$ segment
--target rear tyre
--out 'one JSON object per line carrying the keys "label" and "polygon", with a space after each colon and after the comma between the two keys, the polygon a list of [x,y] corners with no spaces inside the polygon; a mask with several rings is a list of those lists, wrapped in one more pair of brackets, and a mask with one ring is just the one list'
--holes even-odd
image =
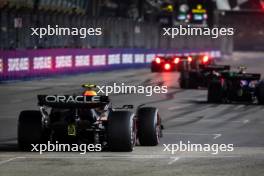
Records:
{"label": "rear tyre", "polygon": [[43,140],[44,132],[43,134],[42,120],[42,116],[40,111],[33,110],[30,110],[26,111],[22,111],[19,116],[18,123],[18,145],[21,150],[31,150],[32,148],[31,144],[39,144],[44,142]]}
{"label": "rear tyre", "polygon": [[261,81],[258,86],[257,89],[257,95],[258,103],[262,105],[264,105],[264,81]]}
{"label": "rear tyre", "polygon": [[160,67],[155,66],[157,65],[152,65],[151,68],[151,72],[160,72],[161,71]]}
{"label": "rear tyre", "polygon": [[132,112],[126,111],[114,111],[109,114],[108,121],[107,134],[108,132],[108,142],[109,150],[112,151],[124,151],[129,152],[127,151],[132,151],[135,145],[136,140],[134,124],[134,115]]}
{"label": "rear tyre", "polygon": [[188,72],[183,72],[185,71],[181,72],[180,77],[179,83],[180,87],[180,88],[185,89],[187,89],[189,86],[189,76]]}
{"label": "rear tyre", "polygon": [[154,72],[158,72],[156,69],[152,68],[151,67],[151,72],[154,73]]}
{"label": "rear tyre", "polygon": [[198,77],[198,73],[196,72],[189,72],[189,88],[192,89],[198,89],[198,84],[199,80]]}
{"label": "rear tyre", "polygon": [[185,89],[197,89],[198,87],[197,80],[198,82],[197,75],[195,72],[191,72],[185,71],[183,72],[181,72],[180,78],[179,82],[180,88]]}
{"label": "rear tyre", "polygon": [[213,81],[209,83],[208,88],[208,93],[207,98],[209,103],[221,103],[223,99],[223,89],[221,83],[218,81]]}
{"label": "rear tyre", "polygon": [[143,146],[154,146],[158,145],[160,140],[161,134],[161,120],[158,114],[158,112],[157,108],[151,107],[143,107],[138,110],[138,135],[139,143]]}

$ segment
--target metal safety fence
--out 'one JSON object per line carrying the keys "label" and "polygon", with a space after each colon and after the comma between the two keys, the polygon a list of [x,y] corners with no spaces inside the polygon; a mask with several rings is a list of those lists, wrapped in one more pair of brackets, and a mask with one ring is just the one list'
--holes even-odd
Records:
{"label": "metal safety fence", "polygon": [[[177,36],[173,38],[162,36],[163,32],[158,23],[138,22],[130,19],[118,18],[101,18],[84,15],[51,12],[43,10],[39,11],[20,9],[22,10],[10,9],[1,9],[0,14],[0,49],[8,50],[13,49],[52,48],[165,48],[188,49],[221,48],[222,38],[214,39],[207,36]],[[102,36],[88,36],[85,38],[81,38],[77,36],[46,36],[42,38],[30,35],[33,31],[29,28],[46,27],[49,25],[53,26],[58,25],[61,27],[92,28],[102,28]]]}

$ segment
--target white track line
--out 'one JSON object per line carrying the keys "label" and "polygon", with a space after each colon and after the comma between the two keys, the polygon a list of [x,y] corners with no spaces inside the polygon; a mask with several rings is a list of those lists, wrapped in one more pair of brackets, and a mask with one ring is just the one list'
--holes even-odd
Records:
{"label": "white track line", "polygon": [[180,159],[180,157],[171,157],[172,160],[169,162],[168,161],[168,165],[170,165],[174,163]]}
{"label": "white track line", "polygon": [[251,121],[247,119],[242,122],[245,124],[246,124],[250,122]]}
{"label": "white track line", "polygon": [[163,134],[174,135],[188,135],[192,136],[190,135],[203,136],[214,136],[213,139],[216,139],[222,136],[222,134],[218,133],[211,134],[207,133],[185,133],[171,132],[163,132]]}
{"label": "white track line", "polygon": [[214,138],[215,139],[216,139],[222,136],[222,134],[213,134],[215,135]]}
{"label": "white track line", "polygon": [[0,161],[0,165],[2,165],[15,160],[17,159],[24,158],[26,157],[13,157],[15,158],[11,158],[7,160]]}
{"label": "white track line", "polygon": [[[205,122],[203,123],[210,122],[208,123],[212,122],[210,123],[215,123],[219,122],[217,123],[225,122],[221,119],[202,119],[198,122]],[[187,122],[191,120],[195,120],[198,118],[184,118],[180,117],[182,118],[176,118],[170,121],[177,122],[177,121],[180,122]],[[250,121],[246,119],[247,120],[243,120],[239,121],[239,120],[228,121],[228,123],[247,123]]]}
{"label": "white track line", "polygon": [[177,109],[186,108],[192,105],[190,104],[186,104],[183,106],[184,105],[173,106],[168,108],[168,110],[172,111]]}

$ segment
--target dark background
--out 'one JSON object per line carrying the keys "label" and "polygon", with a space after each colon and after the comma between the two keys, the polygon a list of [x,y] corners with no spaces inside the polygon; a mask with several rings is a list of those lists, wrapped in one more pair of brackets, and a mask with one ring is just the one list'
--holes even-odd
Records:
{"label": "dark background", "polygon": [[[260,51],[264,49],[264,10],[260,0],[250,0],[239,5],[238,0],[228,0],[229,9],[221,9],[218,4],[224,2],[217,0],[167,0],[163,1],[153,0],[51,0],[0,0],[0,49],[8,50],[13,49],[42,48],[175,48],[179,49],[200,48],[219,48],[224,53],[230,53],[234,50],[251,50]],[[186,4],[190,7],[188,13],[199,4],[203,5],[207,12],[208,17],[206,25],[210,27],[235,27],[235,37],[223,37],[216,39],[212,39],[209,37],[199,36],[195,37],[191,36],[177,37],[174,39],[166,38],[161,36],[161,28],[165,26],[170,27],[175,26],[176,17],[179,13],[179,8],[182,4]],[[85,39],[81,39],[75,36],[59,37],[55,36],[40,38],[30,36],[30,27],[47,27],[47,25],[55,25],[57,24],[63,27],[103,27],[103,36],[99,37],[90,36]],[[193,25],[191,22],[185,24]],[[163,23],[160,22],[162,17]]]}

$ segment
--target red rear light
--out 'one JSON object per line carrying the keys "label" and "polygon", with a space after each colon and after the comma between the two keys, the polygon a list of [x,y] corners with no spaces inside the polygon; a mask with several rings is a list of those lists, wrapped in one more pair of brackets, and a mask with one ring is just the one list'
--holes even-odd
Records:
{"label": "red rear light", "polygon": [[188,58],[188,62],[192,62],[192,57],[189,56]]}
{"label": "red rear light", "polygon": [[178,58],[174,58],[174,63],[177,64],[180,62],[180,58],[176,57]]}
{"label": "red rear light", "polygon": [[167,63],[164,65],[164,69],[166,70],[170,70],[171,69],[171,65]]}
{"label": "red rear light", "polygon": [[262,1],[264,0],[260,1],[260,3],[262,7],[263,10],[264,8],[264,1]]}
{"label": "red rear light", "polygon": [[208,63],[209,59],[209,57],[207,56],[203,56],[203,61],[202,59],[203,63]]}
{"label": "red rear light", "polygon": [[220,78],[221,85],[224,86],[224,82],[225,82],[224,78]]}
{"label": "red rear light", "polygon": [[162,63],[161,62],[161,60],[158,56],[156,59],[155,57],[155,62],[158,64]]}

